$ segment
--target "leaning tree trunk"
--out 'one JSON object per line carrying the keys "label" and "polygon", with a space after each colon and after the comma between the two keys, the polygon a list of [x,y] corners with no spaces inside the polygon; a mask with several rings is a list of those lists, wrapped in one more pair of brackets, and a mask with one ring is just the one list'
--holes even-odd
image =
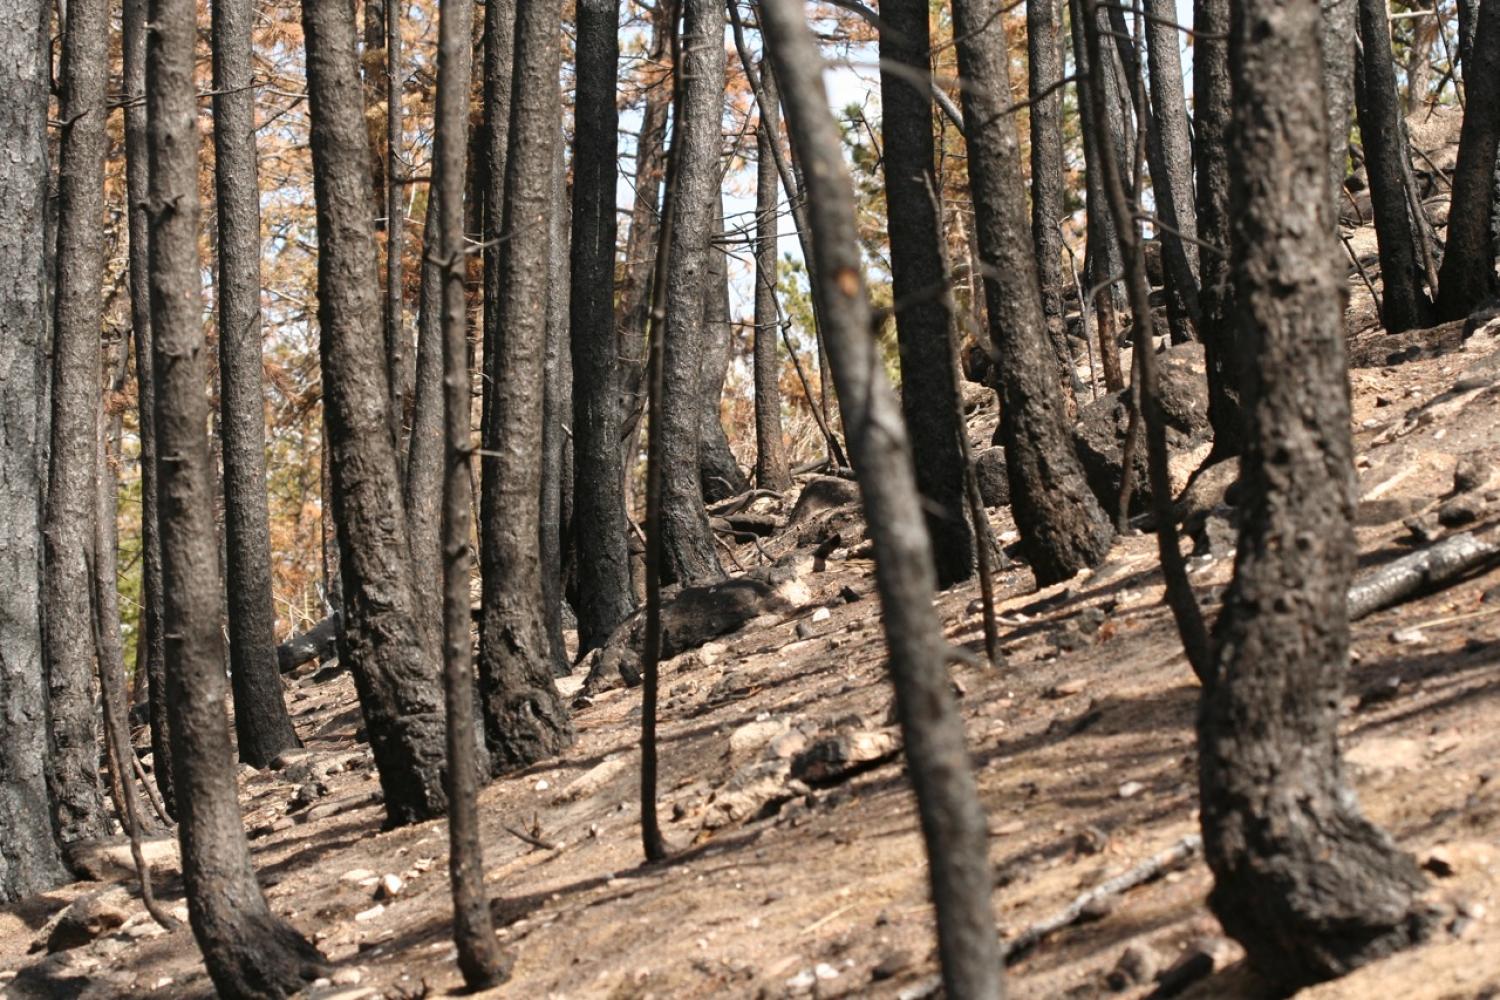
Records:
{"label": "leaning tree trunk", "polygon": [[1024,555],[1041,587],[1070,577],[1105,558],[1113,539],[1112,524],[1089,488],[1073,446],[1047,343],[1039,282],[1027,230],[1026,206],[1015,123],[1005,112],[1010,91],[1005,34],[1002,23],[977,0],[954,0],[953,13],[959,72],[967,84],[962,93],[971,190],[988,305],[989,333],[998,354],[1001,385],[1001,426],[1012,505]]}
{"label": "leaning tree trunk", "polygon": [[1072,396],[1075,377],[1067,336],[1064,301],[1063,255],[1066,251],[1060,226],[1066,214],[1066,187],[1063,150],[1063,91],[1064,63],[1061,45],[1062,0],[1035,0],[1026,5],[1027,26],[1031,187],[1032,235],[1048,339],[1056,356],[1065,396]]}
{"label": "leaning tree trunk", "polygon": [[157,379],[155,425],[158,436],[168,702],[183,874],[191,924],[217,993],[228,998],[285,997],[304,988],[322,958],[298,933],[271,912],[256,880],[243,827],[224,703],[227,685],[220,622],[222,611],[207,424],[206,367],[198,245],[199,136],[194,78],[195,8],[191,0],[151,0],[147,58],[151,204],[173,206],[152,214],[150,258],[154,366]]}
{"label": "leaning tree trunk", "polygon": [[[749,484],[733,453],[721,417],[723,389],[731,359],[733,326],[729,296],[728,254],[722,247],[710,244],[704,321],[705,339],[701,385],[699,479],[704,499],[711,503],[739,495],[749,489]],[[721,194],[716,209],[713,231],[716,236],[725,231]]]}
{"label": "leaning tree trunk", "polygon": [[777,299],[778,285],[779,184],[775,158],[780,126],[774,73],[768,61],[762,60],[760,82],[768,104],[761,111],[757,131],[757,184],[753,353],[754,402],[757,449],[755,479],[757,488],[784,491],[791,485],[783,441],[780,382],[782,368],[778,348],[780,321]]}
{"label": "leaning tree trunk", "polygon": [[1402,158],[1409,156],[1389,35],[1386,0],[1358,0],[1360,51],[1355,95],[1378,243],[1382,289],[1381,322],[1390,334],[1428,325],[1434,316],[1431,303],[1422,287],[1423,274],[1417,252],[1417,238],[1403,179]]}
{"label": "leaning tree trunk", "polygon": [[5,390],[0,396],[0,578],[8,582],[0,594],[0,716],[7,720],[6,738],[0,742],[0,814],[7,817],[7,834],[0,841],[0,905],[43,891],[67,880],[51,822],[46,767],[48,756],[41,611],[41,501],[46,433],[38,401],[45,395],[44,345],[46,324],[45,232],[47,180],[48,46],[51,4],[42,0],[10,0],[0,5],[8,29],[0,40],[0,121],[8,151],[0,161],[0,371]]}
{"label": "leaning tree trunk", "polygon": [[775,70],[783,86],[788,122],[805,166],[812,241],[829,321],[824,329],[864,505],[868,513],[898,714],[929,861],[929,878],[937,916],[939,951],[947,996],[987,1000],[1001,996],[1003,970],[991,898],[993,882],[988,863],[986,826],[970,766],[962,722],[943,663],[943,636],[933,605],[935,575],[902,418],[870,333],[872,317],[863,281],[852,190],[821,76],[823,66],[799,0],[761,0],[762,23]]}
{"label": "leaning tree trunk", "polygon": [[307,0],[303,3],[319,245],[318,278],[320,345],[329,440],[333,512],[338,529],[343,625],[340,657],[353,673],[385,798],[388,824],[395,826],[435,817],[445,809],[442,771],[445,750],[442,699],[436,658],[422,626],[422,603],[413,584],[410,550],[397,472],[395,441],[390,431],[374,242],[370,219],[369,145],[362,123],[352,0]]}
{"label": "leaning tree trunk", "polygon": [[218,331],[226,561],[226,582],[230,661],[240,761],[265,768],[280,751],[301,745],[288,715],[276,659],[266,469],[262,361],[259,182],[256,160],[254,86],[252,80],[252,5],[250,0],[213,0],[212,9],[214,143],[218,225]]}
{"label": "leaning tree trunk", "polygon": [[1216,879],[1209,905],[1262,974],[1286,991],[1337,975],[1414,942],[1430,924],[1419,896],[1425,883],[1414,862],[1360,814],[1343,776],[1337,744],[1338,706],[1350,649],[1346,595],[1354,564],[1352,454],[1348,391],[1333,243],[1335,225],[1328,170],[1326,105],[1321,86],[1317,0],[1245,0],[1231,41],[1236,107],[1231,154],[1235,235],[1233,257],[1239,332],[1253,348],[1253,372],[1247,386],[1250,419],[1242,463],[1243,511],[1235,576],[1215,630],[1214,663],[1198,721],[1204,852]]}
{"label": "leaning tree trunk", "polygon": [[958,435],[966,432],[960,423],[948,297],[943,291],[947,277],[939,219],[929,76],[930,42],[927,0],[886,0],[879,11],[887,26],[880,36],[883,159],[890,245],[893,294],[898,306],[895,316],[902,382],[902,409],[915,453],[922,455],[916,480],[926,503],[926,523],[932,540],[939,587],[946,588],[973,575],[974,545],[964,506],[964,463]]}
{"label": "leaning tree trunk", "polygon": [[60,141],[54,335],[52,362],[50,467],[44,515],[45,650],[49,700],[52,804],[57,832],[63,843],[105,835],[109,831],[99,780],[99,747],[96,729],[91,591],[85,554],[91,545],[95,490],[95,442],[100,384],[100,344],[104,250],[103,210],[108,10],[105,0],[77,0],[69,6],[61,60],[60,117],[65,124]]}
{"label": "leaning tree trunk", "polygon": [[618,0],[579,0],[576,45],[577,81],[571,227],[570,335],[573,378],[574,534],[577,556],[579,655],[602,645],[636,606],[631,582],[620,439],[623,415],[614,305],[618,115],[615,99],[619,74]]}
{"label": "leaning tree trunk", "polygon": [[492,774],[515,770],[554,754],[572,742],[571,722],[555,686],[547,636],[539,553],[544,366],[551,231],[549,220],[554,207],[553,156],[560,137],[559,44],[560,0],[528,0],[516,13],[509,152],[505,166],[505,204],[499,231],[486,234],[486,241],[502,234],[494,357],[485,359],[499,378],[490,414],[494,480],[486,486],[498,517],[485,523],[481,535],[482,600],[479,676]]}
{"label": "leaning tree trunk", "polygon": [[125,0],[122,11],[123,80],[127,99],[124,128],[127,187],[131,315],[136,372],[141,506],[141,587],[137,681],[144,676],[146,684],[154,780],[167,811],[174,811],[166,699],[162,625],[162,587],[155,435],[153,428],[154,393],[150,307],[147,200],[149,179],[149,152],[146,133],[145,88],[146,0]]}
{"label": "leaning tree trunk", "polygon": [[1460,137],[1445,251],[1439,281],[1438,310],[1444,319],[1461,319],[1496,292],[1496,248],[1493,238],[1496,199],[1500,197],[1497,181],[1497,152],[1500,148],[1500,0],[1487,0],[1480,8],[1470,62],[1465,65],[1467,100]]}
{"label": "leaning tree trunk", "polygon": [[673,152],[677,159],[673,238],[669,256],[663,351],[661,514],[664,581],[690,585],[707,583],[723,577],[706,511],[699,476],[702,409],[702,374],[707,336],[704,320],[711,279],[712,232],[720,186],[721,111],[725,85],[724,6],[719,0],[685,0],[682,48],[682,127],[675,132],[681,148]]}

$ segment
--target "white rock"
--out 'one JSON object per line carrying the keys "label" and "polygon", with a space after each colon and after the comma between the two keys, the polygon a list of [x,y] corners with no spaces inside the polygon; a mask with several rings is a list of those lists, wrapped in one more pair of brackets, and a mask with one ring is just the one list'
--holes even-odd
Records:
{"label": "white rock", "polygon": [[814,623],[825,621],[831,618],[831,611],[826,607],[819,607],[812,614],[811,619]]}
{"label": "white rock", "polygon": [[368,879],[376,877],[376,872],[363,868],[351,870],[340,876],[340,881],[352,883],[361,883]]}
{"label": "white rock", "polygon": [[1118,792],[1118,796],[1123,799],[1128,799],[1134,797],[1144,790],[1144,784],[1134,781],[1127,781],[1119,786]]}
{"label": "white rock", "polygon": [[405,887],[404,881],[397,875],[393,873],[388,873],[380,877],[376,888],[375,899],[391,899],[400,894]]}
{"label": "white rock", "polygon": [[819,963],[815,966],[814,973],[817,979],[822,980],[829,980],[837,978],[840,974],[838,970],[826,963]]}
{"label": "white rock", "polygon": [[549,782],[545,779],[539,779],[535,786],[535,790],[539,792],[547,790],[550,786]]}
{"label": "white rock", "polygon": [[375,906],[355,914],[354,918],[356,922],[366,922],[374,920],[384,914],[386,907],[378,902]]}

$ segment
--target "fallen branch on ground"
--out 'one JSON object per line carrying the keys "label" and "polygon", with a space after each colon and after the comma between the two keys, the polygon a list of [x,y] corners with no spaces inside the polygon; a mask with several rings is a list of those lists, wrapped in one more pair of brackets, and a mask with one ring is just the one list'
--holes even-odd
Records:
{"label": "fallen branch on ground", "polygon": [[1365,575],[1351,586],[1348,593],[1349,619],[1353,621],[1397,604],[1414,595],[1451,585],[1472,571],[1500,562],[1500,547],[1465,532],[1450,537],[1421,551],[1410,554]]}

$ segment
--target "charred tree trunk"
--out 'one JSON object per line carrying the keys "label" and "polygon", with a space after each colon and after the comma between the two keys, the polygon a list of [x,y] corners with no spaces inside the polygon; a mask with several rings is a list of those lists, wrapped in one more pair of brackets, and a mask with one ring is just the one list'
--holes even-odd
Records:
{"label": "charred tree trunk", "polygon": [[552,197],[549,216],[550,236],[544,364],[544,395],[542,433],[542,471],[539,516],[539,542],[544,618],[554,673],[563,677],[570,669],[563,634],[563,577],[566,546],[565,515],[571,484],[571,460],[572,372],[569,360],[569,196],[563,143],[560,136],[555,143],[552,171]]}
{"label": "charred tree trunk", "polygon": [[1320,0],[1321,30],[1323,41],[1323,80],[1329,119],[1329,166],[1334,198],[1338,198],[1347,172],[1349,144],[1353,112],[1356,71],[1356,45],[1358,10],[1358,0]]}
{"label": "charred tree trunk", "polygon": [[1425,883],[1413,860],[1359,814],[1343,778],[1337,746],[1338,703],[1348,656],[1347,590],[1354,565],[1352,471],[1349,405],[1333,243],[1334,223],[1327,158],[1327,110],[1321,87],[1318,9],[1315,0],[1246,0],[1231,42],[1236,106],[1231,154],[1235,235],[1233,260],[1241,337],[1254,348],[1253,375],[1247,386],[1250,420],[1242,466],[1243,516],[1236,573],[1215,631],[1215,662],[1198,720],[1204,850],[1216,880],[1209,904],[1261,973],[1287,990],[1336,976],[1421,938],[1429,920],[1418,897]]}
{"label": "charred tree trunk", "polygon": [[256,160],[254,92],[252,78],[252,6],[249,0],[213,0],[212,9],[214,145],[218,224],[218,333],[226,545],[226,578],[230,663],[240,761],[265,768],[280,751],[301,745],[288,715],[276,661],[266,469],[262,362],[259,180]]}
{"label": "charred tree trunk", "polygon": [[338,529],[344,624],[340,656],[353,673],[385,798],[388,824],[395,826],[439,816],[445,808],[442,772],[445,747],[438,665],[422,629],[422,608],[414,582],[388,410],[370,205],[368,140],[361,121],[353,0],[307,0],[303,5],[319,240],[319,321],[334,514]]}
{"label": "charred tree trunk", "polygon": [[1066,188],[1063,149],[1063,92],[1064,62],[1061,44],[1062,0],[1036,0],[1027,4],[1028,81],[1031,104],[1029,109],[1032,233],[1048,340],[1062,370],[1061,379],[1065,398],[1073,393],[1074,371],[1068,346],[1064,304],[1063,239],[1059,226],[1065,215]]}
{"label": "charred tree trunk", "polygon": [[50,467],[44,515],[45,649],[49,704],[52,802],[56,831],[64,844],[109,832],[99,781],[100,752],[96,727],[91,591],[85,557],[92,540],[95,488],[95,443],[100,385],[100,345],[104,251],[103,209],[108,9],[104,0],[77,0],[69,5],[61,59],[60,117],[64,123],[60,144],[53,356],[52,361]]}
{"label": "charred tree trunk", "polygon": [[442,616],[437,597],[444,572],[440,539],[444,450],[443,363],[441,328],[442,270],[437,262],[438,202],[434,188],[429,190],[425,212],[418,314],[417,354],[413,392],[412,420],[403,493],[414,585],[423,604],[423,627],[432,629],[435,643]]}
{"label": "charred tree trunk", "polygon": [[1083,568],[1097,564],[1108,552],[1114,535],[1110,521],[1089,488],[1073,446],[1049,354],[1037,272],[1027,234],[1026,204],[1015,124],[1005,112],[1010,91],[1003,23],[976,0],[954,0],[954,26],[960,75],[969,85],[962,91],[969,173],[988,303],[989,333],[998,354],[1001,385],[1001,426],[1012,505],[1025,557],[1041,587],[1071,577]]}
{"label": "charred tree trunk", "polygon": [[571,722],[555,687],[547,640],[539,552],[544,365],[555,145],[560,139],[559,42],[560,0],[529,0],[518,9],[515,25],[509,150],[504,167],[505,189],[504,213],[497,232],[486,234],[486,240],[502,236],[493,358],[485,358],[497,377],[489,419],[494,452],[492,479],[485,483],[487,514],[480,541],[483,584],[479,676],[492,774],[511,771],[555,754],[572,741]]}
{"label": "charred tree trunk", "polygon": [[937,918],[940,957],[947,996],[989,1000],[1001,996],[1003,970],[990,896],[993,884],[986,853],[986,825],[971,770],[961,720],[939,650],[944,641],[933,606],[935,576],[908,446],[897,402],[886,380],[870,333],[872,317],[862,278],[852,190],[821,76],[823,65],[798,0],[762,0],[761,15],[771,57],[784,91],[788,123],[805,163],[813,244],[829,322],[824,330],[875,549],[876,569],[897,708],[929,862],[929,877]]}
{"label": "charred tree trunk", "polygon": [[[502,374],[496,369],[500,331],[501,271],[502,244],[489,241],[501,233],[505,206],[506,165],[509,153],[517,0],[497,0],[485,3],[483,100],[484,116],[482,161],[469,164],[471,175],[483,182],[483,195],[479,213],[484,237],[483,264],[482,397],[481,436],[484,450],[489,453],[498,447],[492,413]],[[488,525],[505,514],[499,505],[498,459],[487,454],[481,458],[481,492],[478,532],[481,539]]]}
{"label": "charred tree trunk", "polygon": [[[619,76],[618,0],[580,0],[577,12],[577,84],[571,230],[570,336],[573,377],[574,533],[577,555],[579,655],[600,646],[635,607],[630,571],[620,438],[623,416],[614,297],[615,252],[617,239],[616,194],[618,144],[616,94]],[[626,281],[633,262],[626,260]]]}
{"label": "charred tree trunk", "polygon": [[1496,293],[1496,246],[1494,239],[1496,201],[1500,196],[1500,186],[1497,182],[1497,153],[1500,149],[1500,2],[1486,0],[1478,12],[1478,22],[1469,62],[1465,64],[1467,99],[1453,181],[1453,196],[1449,214],[1447,240],[1439,283],[1438,310],[1444,319],[1460,319]]}
{"label": "charred tree trunk", "polygon": [[46,240],[48,62],[51,4],[34,0],[7,0],[0,9],[9,28],[0,39],[0,91],[8,96],[0,105],[0,127],[7,138],[7,155],[0,159],[0,368],[6,389],[0,396],[0,577],[8,582],[0,594],[0,716],[8,720],[5,740],[0,741],[0,814],[7,817],[7,835],[0,839],[0,903],[7,903],[48,889],[67,879],[52,826],[47,779],[48,739],[41,611],[41,505],[47,431],[39,401],[45,396]]}
{"label": "charred tree trunk", "polygon": [[888,27],[880,35],[883,158],[896,323],[902,382],[902,410],[915,452],[924,456],[917,468],[917,484],[926,502],[927,529],[931,537],[939,587],[946,588],[973,575],[974,551],[972,533],[964,512],[964,467],[959,439],[956,374],[946,287],[947,276],[938,212],[930,88],[915,81],[929,78],[930,40],[926,0],[885,0],[880,13]]}
{"label": "charred tree trunk", "polygon": [[711,582],[723,577],[705,507],[699,476],[702,417],[702,377],[707,338],[705,322],[707,296],[718,293],[711,287],[711,240],[720,185],[721,110],[725,84],[724,5],[718,0],[684,0],[681,85],[682,126],[673,141],[678,141],[674,231],[669,260],[663,359],[661,509],[664,581],[690,586]]}
{"label": "charred tree trunk", "polygon": [[1433,317],[1432,305],[1422,287],[1423,274],[1417,251],[1417,239],[1403,178],[1402,158],[1409,155],[1396,81],[1385,0],[1358,0],[1360,52],[1358,62],[1356,104],[1375,220],[1382,284],[1382,324],[1391,334],[1429,325]]}
{"label": "charred tree trunk", "polygon": [[[1193,161],[1185,97],[1174,0],[1148,0],[1146,29],[1150,92],[1148,149],[1153,193],[1166,272],[1169,303],[1178,319],[1190,323],[1195,336],[1199,318],[1199,255],[1193,181]],[[1185,330],[1174,328],[1173,340],[1181,340]]]}
{"label": "charred tree trunk", "polygon": [[778,350],[779,312],[777,300],[778,288],[779,185],[774,150],[780,127],[775,77],[768,61],[762,61],[760,83],[768,103],[761,110],[757,133],[757,185],[753,351],[755,416],[757,451],[755,474],[756,487],[783,492],[791,483],[783,442],[780,383],[782,367]]}
{"label": "charred tree trunk", "polygon": [[[733,328],[729,298],[728,255],[722,248],[711,243],[709,251],[708,284],[705,299],[704,329],[706,333],[701,384],[699,479],[705,501],[712,503],[744,493],[751,487],[733,454],[721,417],[721,402],[731,356]],[[719,195],[713,230],[715,236],[724,232],[723,198]]]}
{"label": "charred tree trunk", "polygon": [[408,343],[404,320],[405,282],[403,260],[405,234],[403,202],[407,193],[402,158],[403,120],[402,97],[403,89],[401,15],[401,0],[385,0],[384,9],[386,136],[384,211],[386,221],[385,298],[383,315],[387,376],[390,389],[392,413],[397,429],[398,457],[405,458],[407,408],[410,403],[412,374],[406,358]]}
{"label": "charred tree trunk", "polygon": [[205,431],[208,414],[198,242],[199,137],[194,79],[195,9],[190,0],[150,0],[147,60],[151,206],[150,259],[154,363],[157,382],[155,425],[158,436],[168,701],[183,873],[191,925],[217,992],[228,998],[281,997],[300,991],[315,974],[321,956],[296,931],[272,914],[256,881],[241,820],[228,726],[223,707],[227,686],[220,623],[222,608],[209,451]]}

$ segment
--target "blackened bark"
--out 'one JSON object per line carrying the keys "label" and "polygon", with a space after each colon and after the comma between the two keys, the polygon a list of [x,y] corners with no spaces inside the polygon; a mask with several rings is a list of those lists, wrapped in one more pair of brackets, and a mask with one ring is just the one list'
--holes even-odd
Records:
{"label": "blackened bark", "polygon": [[[749,489],[749,482],[734,456],[721,417],[721,401],[731,355],[733,326],[729,299],[728,256],[721,247],[711,245],[709,251],[708,282],[705,299],[703,367],[701,386],[699,478],[704,500],[711,503],[737,496]],[[713,231],[716,235],[724,231],[722,199],[719,195]]]}
{"label": "blackened bark", "polygon": [[301,745],[288,715],[276,662],[266,470],[262,361],[259,188],[255,139],[255,95],[252,79],[252,6],[249,0],[214,0],[212,7],[214,144],[218,226],[218,330],[226,563],[226,581],[230,660],[239,760],[265,768],[281,750]]}
{"label": "blackened bark", "polygon": [[439,226],[430,236],[441,263],[444,446],[442,528],[444,578],[442,602],[450,876],[454,907],[454,939],[460,971],[471,990],[493,986],[508,974],[495,937],[485,886],[477,802],[481,765],[476,738],[471,649],[470,579],[471,491],[469,474],[471,401],[468,357],[464,194],[467,177],[467,135],[471,66],[472,0],[446,0],[440,11],[437,114],[434,156]]}
{"label": "blackened bark", "polygon": [[1349,653],[1346,594],[1354,566],[1352,453],[1349,402],[1333,243],[1334,219],[1327,159],[1327,111],[1319,72],[1318,6],[1315,0],[1245,0],[1231,44],[1236,106],[1231,154],[1235,232],[1233,259],[1240,334],[1253,348],[1253,374],[1247,385],[1250,421],[1241,467],[1244,496],[1236,572],[1215,630],[1215,670],[1207,686],[1198,724],[1203,840],[1215,881],[1209,904],[1261,973],[1286,990],[1341,974],[1423,937],[1428,919],[1418,898],[1425,883],[1413,860],[1359,814],[1342,774],[1337,744],[1338,704]]}
{"label": "blackened bark", "polygon": [[888,26],[880,35],[883,158],[895,315],[902,381],[902,409],[914,451],[924,456],[917,468],[917,484],[925,500],[927,529],[931,537],[939,587],[946,588],[973,575],[973,537],[964,512],[964,469],[959,440],[956,375],[947,296],[943,294],[947,277],[937,203],[931,96],[927,87],[913,85],[912,72],[925,81],[929,74],[930,44],[928,4],[923,0],[885,0],[879,13]]}
{"label": "blackened bark", "polygon": [[412,422],[408,443],[408,456],[403,491],[414,585],[423,608],[423,628],[431,630],[435,642],[441,622],[440,594],[443,566],[440,536],[442,500],[444,434],[443,399],[443,362],[441,328],[442,270],[437,261],[438,201],[435,189],[429,190],[425,212],[418,314],[417,360],[413,388]]}
{"label": "blackened bark", "polygon": [[779,311],[777,301],[779,212],[779,187],[775,156],[780,126],[775,76],[768,62],[762,61],[760,83],[768,104],[762,109],[757,130],[757,174],[753,362],[755,420],[757,448],[755,479],[757,487],[781,492],[791,484],[783,442],[780,382],[782,367],[778,351]]}
{"label": "blackened bark", "polygon": [[[579,655],[600,646],[635,607],[630,571],[620,435],[623,414],[614,307],[614,276],[617,235],[616,199],[618,119],[615,97],[619,77],[618,0],[580,0],[577,11],[577,85],[571,231],[570,337],[573,377],[574,535],[577,552]],[[626,261],[627,281],[632,265]]]}
{"label": "blackened bark", "polygon": [[549,208],[550,238],[544,359],[544,395],[542,433],[542,470],[539,515],[539,548],[545,625],[554,672],[560,677],[569,671],[562,622],[564,558],[566,545],[565,512],[571,485],[571,461],[572,373],[569,361],[569,253],[570,219],[564,144],[560,138],[555,142],[552,171],[552,198]]}
{"label": "blackened bark", "polygon": [[386,137],[385,182],[386,252],[385,257],[385,297],[383,317],[387,370],[393,416],[397,424],[398,456],[404,456],[406,411],[411,391],[411,374],[407,359],[407,339],[404,320],[405,283],[403,261],[405,232],[403,203],[407,193],[402,166],[403,113],[402,104],[403,87],[401,17],[401,0],[384,0]]}
{"label": "blackened bark", "polygon": [[0,594],[0,716],[8,720],[6,738],[0,741],[0,814],[7,817],[7,833],[0,841],[0,904],[51,888],[67,879],[53,831],[47,781],[47,692],[44,678],[41,609],[41,504],[46,433],[39,402],[45,394],[44,333],[46,328],[45,227],[48,168],[46,125],[49,81],[48,46],[51,4],[34,0],[7,0],[0,9],[9,28],[0,39],[0,91],[8,96],[0,105],[0,130],[7,138],[7,155],[0,159],[0,380],[6,387],[0,398],[0,577],[8,582]]}
{"label": "blackened bark", "polygon": [[703,361],[706,349],[705,309],[711,290],[711,239],[720,186],[720,156],[722,105],[725,84],[724,5],[718,0],[685,0],[680,75],[682,125],[673,138],[682,145],[677,151],[674,230],[667,275],[661,406],[663,451],[661,508],[664,580],[692,587],[723,578],[705,508],[699,476]]}
{"label": "blackened bark", "polygon": [[1238,455],[1244,447],[1243,348],[1236,342],[1231,317],[1233,299],[1227,252],[1230,240],[1228,136],[1233,105],[1228,60],[1228,36],[1231,20],[1229,0],[1194,0],[1194,28],[1196,32],[1193,75],[1197,219],[1199,237],[1206,245],[1221,248],[1222,252],[1205,251],[1200,257],[1200,338],[1204,345],[1208,385],[1208,416],[1214,434],[1210,461]]}
{"label": "blackened bark", "polygon": [[[497,447],[493,411],[502,375],[497,366],[500,319],[502,246],[496,238],[501,234],[505,207],[506,164],[508,160],[513,80],[512,65],[515,50],[516,0],[497,0],[485,3],[484,50],[482,162],[470,163],[470,173],[483,184],[482,206],[470,205],[470,212],[479,207],[484,238],[483,265],[482,399],[481,436],[484,451],[493,452]],[[487,454],[481,458],[479,525],[480,539],[491,523],[506,516],[501,503],[497,458]]]}
{"label": "blackened bark", "polygon": [[147,694],[154,781],[167,810],[174,810],[167,714],[162,627],[162,575],[158,517],[157,456],[154,429],[154,386],[150,316],[148,211],[149,158],[145,103],[145,24],[147,0],[125,0],[122,11],[123,76],[126,98],[124,135],[126,156],[131,314],[137,384],[138,424],[141,506],[141,591],[137,678],[145,677]]}
{"label": "blackened bark", "polygon": [[1500,197],[1496,182],[1497,152],[1500,148],[1500,2],[1487,2],[1480,7],[1470,62],[1465,64],[1466,104],[1453,180],[1453,198],[1449,214],[1447,240],[1439,283],[1438,310],[1444,319],[1460,319],[1496,292],[1496,247],[1492,237],[1496,199]]}
{"label": "blackened bark", "polygon": [[[1193,161],[1184,92],[1175,3],[1171,0],[1148,0],[1146,31],[1150,85],[1148,149],[1152,188],[1158,218],[1164,225],[1159,228],[1170,305],[1173,313],[1190,324],[1196,336],[1198,317],[1199,255],[1193,181]],[[1183,339],[1174,327],[1173,340]]]}
{"label": "blackened bark", "polygon": [[1329,157],[1330,177],[1335,198],[1339,196],[1348,166],[1348,153],[1353,111],[1356,64],[1356,47],[1358,0],[1320,0],[1321,28],[1323,40],[1323,80],[1329,119]]}
{"label": "blackened bark", "polygon": [[319,303],[320,347],[329,438],[333,510],[338,529],[344,631],[340,657],[353,673],[385,798],[388,823],[393,826],[430,818],[443,812],[444,731],[438,664],[421,626],[422,607],[413,584],[409,545],[389,421],[370,204],[368,139],[362,124],[352,0],[308,0],[303,4],[319,239]]}
{"label": "blackened bark", "polygon": [[519,8],[516,19],[509,150],[505,167],[505,205],[498,235],[502,234],[494,358],[485,358],[498,377],[489,419],[494,452],[493,481],[486,482],[486,503],[495,502],[493,521],[487,516],[481,536],[483,590],[479,671],[483,710],[492,774],[513,770],[554,754],[572,741],[571,723],[554,683],[546,633],[539,553],[544,365],[555,145],[560,139],[560,0],[530,0]]}
{"label": "blackened bark", "polygon": [[1432,305],[1422,287],[1423,274],[1417,252],[1417,235],[1411,215],[1402,173],[1402,159],[1409,155],[1396,81],[1385,0],[1358,0],[1360,51],[1355,95],[1378,243],[1382,284],[1381,321],[1387,332],[1394,333],[1429,325],[1433,317]]}
{"label": "blackened bark", "polygon": [[1003,971],[991,899],[993,883],[986,852],[986,827],[970,765],[963,728],[940,651],[944,639],[933,606],[935,575],[902,418],[870,334],[872,316],[862,278],[851,186],[821,76],[823,65],[798,0],[762,0],[761,17],[771,57],[783,88],[788,124],[804,162],[813,245],[829,322],[824,329],[875,550],[876,568],[898,714],[927,852],[946,995],[986,1000],[1001,996]]}
{"label": "blackened bark", "polygon": [[1060,365],[1064,393],[1072,393],[1075,378],[1067,341],[1062,260],[1065,250],[1059,225],[1066,213],[1062,123],[1064,60],[1061,46],[1062,0],[1038,0],[1027,4],[1028,84],[1031,103],[1029,111],[1032,233],[1048,339]]}
{"label": "blackened bark", "polygon": [[386,0],[359,0],[361,37],[358,55],[364,90],[364,114],[369,137],[370,174],[373,184],[371,208],[374,229],[379,232],[384,226],[383,211],[386,195],[385,161],[381,153],[380,133],[383,128],[381,109],[386,95],[383,51],[385,40],[385,14]]}
{"label": "blackened bark", "polygon": [[960,76],[968,82],[962,94],[977,240],[984,269],[990,334],[999,358],[1001,425],[1013,509],[1024,555],[1041,587],[1071,577],[1083,568],[1097,564],[1109,551],[1114,530],[1086,482],[1071,440],[1047,340],[1038,275],[1028,234],[1025,195],[1015,123],[1005,112],[1010,89],[1003,23],[975,0],[953,0],[954,25]]}
{"label": "blackened bark", "polygon": [[155,425],[158,436],[168,700],[183,875],[192,927],[217,992],[228,998],[283,997],[302,989],[315,974],[321,956],[296,931],[272,914],[255,880],[239,806],[229,731],[223,708],[227,685],[220,623],[224,598],[219,580],[212,479],[207,437],[206,356],[198,249],[199,137],[194,79],[195,9],[191,0],[150,0],[147,57],[151,219],[150,260],[154,363],[157,380]]}
{"label": "blackened bark", "polygon": [[45,653],[49,700],[52,804],[57,832],[63,843],[105,835],[108,829],[99,782],[99,746],[96,728],[91,593],[85,555],[91,544],[94,506],[95,452],[100,384],[100,342],[104,248],[103,214],[108,12],[105,0],[77,0],[69,6],[62,51],[60,117],[64,123],[60,144],[49,477],[44,514]]}

